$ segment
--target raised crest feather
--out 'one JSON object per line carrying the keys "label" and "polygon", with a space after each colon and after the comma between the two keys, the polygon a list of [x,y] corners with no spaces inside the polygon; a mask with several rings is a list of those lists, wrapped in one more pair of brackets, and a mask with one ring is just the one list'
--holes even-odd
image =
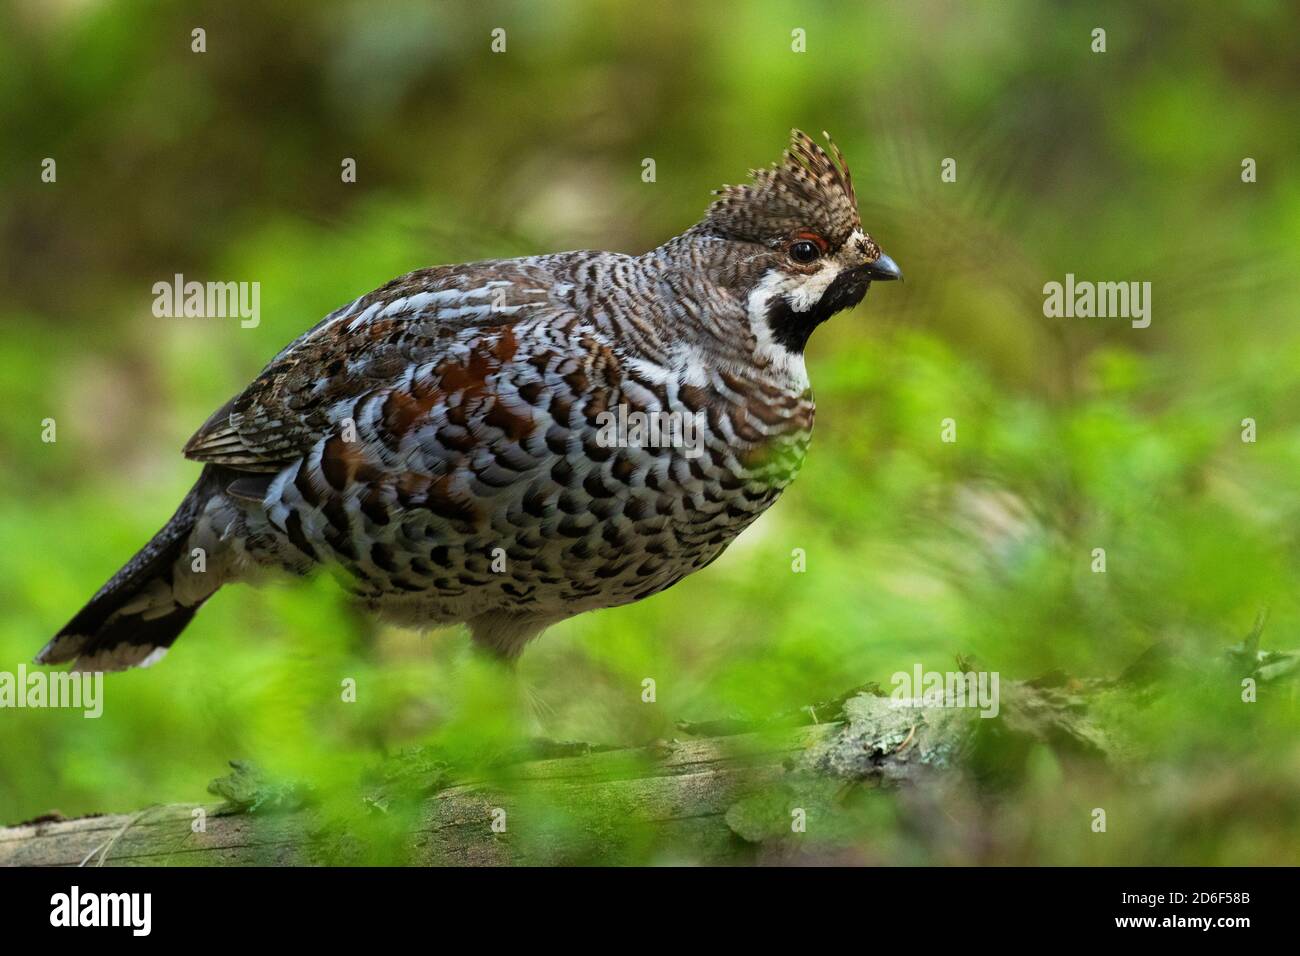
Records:
{"label": "raised crest feather", "polygon": [[802,230],[814,230],[835,247],[861,226],[851,174],[843,155],[828,134],[824,134],[833,156],[802,131],[795,129],[780,162],[768,168],[751,171],[752,182],[722,187],[700,226],[703,230],[725,237],[773,244]]}

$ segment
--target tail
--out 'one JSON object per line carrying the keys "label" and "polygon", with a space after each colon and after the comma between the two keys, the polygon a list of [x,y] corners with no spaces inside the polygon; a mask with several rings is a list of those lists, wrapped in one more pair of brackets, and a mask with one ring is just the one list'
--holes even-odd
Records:
{"label": "tail", "polygon": [[112,671],[151,665],[163,656],[203,603],[221,584],[220,572],[214,567],[209,572],[205,562],[216,556],[204,555],[204,570],[197,573],[191,565],[190,541],[209,498],[220,489],[214,467],[208,465],[170,520],[126,565],[122,567],[34,658],[37,664],[58,664],[73,660],[76,671]]}

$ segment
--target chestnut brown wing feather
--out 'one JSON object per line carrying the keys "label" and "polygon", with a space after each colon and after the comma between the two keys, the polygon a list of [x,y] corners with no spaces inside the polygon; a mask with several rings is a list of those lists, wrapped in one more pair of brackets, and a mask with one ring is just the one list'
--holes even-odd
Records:
{"label": "chestnut brown wing feather", "polygon": [[512,259],[422,270],[400,277],[332,314],[283,350],[243,392],[218,409],[188,441],[183,452],[190,459],[251,472],[275,472],[301,457],[331,426],[330,411],[337,403],[391,381],[412,365],[439,359],[451,336],[460,330],[508,325],[553,306],[549,293],[555,279],[540,265]]}

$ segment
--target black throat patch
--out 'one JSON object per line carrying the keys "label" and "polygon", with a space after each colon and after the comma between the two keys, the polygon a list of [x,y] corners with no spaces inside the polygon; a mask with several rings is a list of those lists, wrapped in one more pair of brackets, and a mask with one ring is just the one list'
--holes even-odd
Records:
{"label": "black throat patch", "polygon": [[866,295],[871,282],[864,272],[856,270],[846,270],[835,278],[815,305],[807,311],[796,312],[784,296],[776,298],[768,307],[767,319],[773,338],[789,352],[799,355],[803,352],[814,329],[838,312],[856,306]]}

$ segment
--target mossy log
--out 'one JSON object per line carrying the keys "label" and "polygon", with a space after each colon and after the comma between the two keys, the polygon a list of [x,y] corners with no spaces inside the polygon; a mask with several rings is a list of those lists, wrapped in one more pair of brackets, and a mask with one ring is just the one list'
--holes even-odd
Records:
{"label": "mossy log", "polygon": [[[1014,767],[1033,748],[1047,747],[1072,759],[1107,762],[1124,748],[1095,718],[1102,699],[1146,695],[1168,663],[1156,651],[1115,680],[1078,681],[1059,676],[1028,682],[1002,681],[998,716],[985,719],[976,708],[900,706],[873,684],[759,725],[735,721],[680,726],[682,738],[639,748],[598,750],[580,745],[548,745],[561,756],[532,752],[504,760],[486,779],[462,779],[438,762],[408,755],[389,763],[376,786],[357,789],[364,813],[386,816],[399,799],[410,812],[395,815],[399,858],[416,865],[497,865],[631,862],[734,864],[857,860],[853,830],[836,825],[856,793],[884,786],[909,792],[911,803],[939,806],[945,794]],[[367,827],[353,833],[301,793],[264,784],[256,774],[237,764],[235,774],[214,786],[224,802],[157,806],[126,815],[41,819],[0,830],[0,865],[62,866],[139,865],[296,865],[366,862]],[[1234,649],[1236,670],[1266,679],[1295,672],[1297,655],[1260,652],[1248,642]]]}

